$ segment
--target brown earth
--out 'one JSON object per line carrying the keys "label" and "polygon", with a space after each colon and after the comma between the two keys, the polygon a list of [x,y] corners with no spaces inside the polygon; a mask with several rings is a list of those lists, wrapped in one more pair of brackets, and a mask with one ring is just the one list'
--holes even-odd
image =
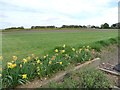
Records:
{"label": "brown earth", "polygon": [[[101,60],[99,67],[102,68],[103,68],[110,71],[120,73],[120,72],[119,72],[114,69],[115,65],[119,64],[118,63],[118,46],[116,45],[111,45],[108,47],[103,48],[101,54],[100,52]],[[111,81],[114,85],[119,86],[119,84],[120,76],[112,75],[108,73],[106,74]]]}

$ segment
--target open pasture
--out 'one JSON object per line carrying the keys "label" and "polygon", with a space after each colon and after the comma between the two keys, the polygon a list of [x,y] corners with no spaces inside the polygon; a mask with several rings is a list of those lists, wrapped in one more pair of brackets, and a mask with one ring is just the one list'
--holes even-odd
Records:
{"label": "open pasture", "polygon": [[4,32],[2,34],[2,54],[4,58],[3,64],[4,66],[7,61],[11,61],[13,55],[14,55],[18,56],[19,60],[27,56],[32,54],[33,53],[40,56],[41,55],[50,50],[55,48],[57,46],[62,46],[64,44],[69,45],[74,47],[78,47],[79,45],[84,44],[88,45],[90,43],[111,38],[119,36],[117,35],[118,31],[116,30],[99,30],[93,29],[95,30],[54,30],[48,31],[50,30],[38,31],[28,31]]}

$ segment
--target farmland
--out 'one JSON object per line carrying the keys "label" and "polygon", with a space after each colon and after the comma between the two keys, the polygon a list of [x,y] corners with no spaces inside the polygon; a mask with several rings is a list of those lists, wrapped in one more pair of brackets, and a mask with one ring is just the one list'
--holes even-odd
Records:
{"label": "farmland", "polygon": [[7,61],[11,61],[13,55],[19,56],[17,57],[20,59],[21,59],[27,56],[32,54],[33,53],[37,55],[41,55],[48,52],[49,50],[53,49],[57,46],[62,46],[64,44],[74,47],[79,47],[77,46],[85,44],[88,45],[90,43],[95,42],[101,40],[105,40],[113,37],[117,37],[117,30],[50,30],[52,31],[47,30],[45,31],[27,31],[9,32],[3,32],[2,37],[2,53],[5,61],[3,61],[3,64],[4,66]]}
{"label": "farmland", "polygon": [[[69,30],[65,29],[67,30],[37,30],[23,31],[19,31],[3,32],[2,35],[2,54],[3,54],[0,58],[3,62],[2,61],[3,65],[2,77],[3,87],[15,87],[19,84],[24,84],[28,82],[29,81],[31,81],[37,77],[41,79],[46,76],[49,77],[54,73],[58,71],[65,70],[65,68],[71,65],[77,65],[77,64],[86,62],[95,58],[98,57],[96,51],[100,51],[101,48],[107,46],[111,44],[116,44],[118,41],[117,36],[118,38],[118,31],[109,29],[110,30],[96,29],[92,29],[76,30],[78,29]],[[101,87],[102,83],[102,81],[100,85]],[[30,70],[32,71],[30,73],[29,69]]]}

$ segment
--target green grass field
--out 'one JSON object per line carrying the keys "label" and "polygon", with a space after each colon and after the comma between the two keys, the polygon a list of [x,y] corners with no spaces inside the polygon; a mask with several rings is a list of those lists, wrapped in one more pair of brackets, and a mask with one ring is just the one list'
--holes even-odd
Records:
{"label": "green grass field", "polygon": [[19,56],[17,57],[21,59],[33,53],[37,55],[41,55],[46,52],[47,52],[52,49],[56,47],[56,46],[60,46],[64,44],[77,47],[82,44],[86,44],[86,45],[93,42],[101,40],[108,39],[113,37],[117,37],[118,33],[117,35],[118,31],[116,30],[78,30],[65,30],[57,31],[54,30],[50,31],[31,31],[7,32],[3,32],[2,37],[2,53],[5,61],[3,61],[3,66],[6,62],[7,61],[11,61],[13,55]]}

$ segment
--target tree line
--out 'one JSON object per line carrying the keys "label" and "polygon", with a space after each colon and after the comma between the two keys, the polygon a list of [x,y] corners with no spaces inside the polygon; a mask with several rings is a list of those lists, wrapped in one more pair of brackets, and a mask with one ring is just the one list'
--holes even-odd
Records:
{"label": "tree line", "polygon": [[[91,25],[93,26],[89,25],[85,26],[86,25],[81,26],[83,25],[62,25],[61,27],[51,26],[31,26],[30,30],[31,29],[44,29],[53,28],[51,29],[56,28],[88,28],[101,29],[120,29],[120,23],[116,23],[111,25],[111,26],[107,23],[104,23],[103,25],[102,23],[100,27],[98,26]],[[6,30],[10,30],[13,29],[11,30],[16,29],[26,29],[22,26],[20,27],[12,27],[4,29]]]}
{"label": "tree line", "polygon": [[17,29],[26,29],[22,26],[20,27],[15,27],[5,28],[5,30]]}

